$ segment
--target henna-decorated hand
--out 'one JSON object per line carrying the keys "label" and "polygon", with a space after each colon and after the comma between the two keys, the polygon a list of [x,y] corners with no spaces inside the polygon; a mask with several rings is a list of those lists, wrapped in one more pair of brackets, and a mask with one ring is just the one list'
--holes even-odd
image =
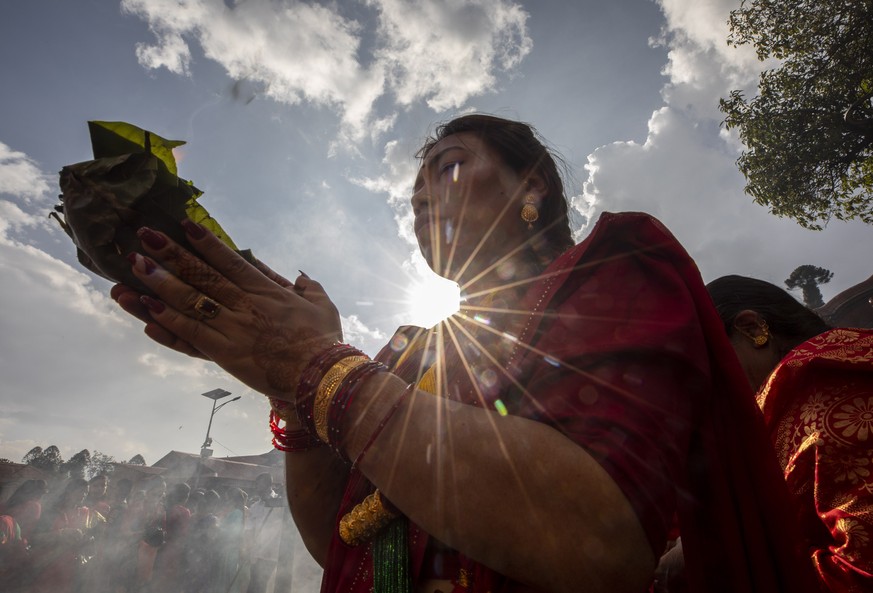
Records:
{"label": "henna-decorated hand", "polygon": [[[125,286],[113,287],[112,295],[126,311],[146,321],[146,334],[159,343],[186,354],[210,359],[253,389],[277,399],[293,401],[299,375],[313,356],[342,338],[338,311],[318,283],[302,273],[293,284],[262,264],[253,266],[202,227],[189,221],[183,221],[189,240],[203,259],[183,249],[163,234],[149,229],[141,229],[140,238],[149,257],[137,254],[131,256],[135,275],[160,298],[142,296]],[[219,304],[218,312],[209,319],[195,307],[204,295]]]}

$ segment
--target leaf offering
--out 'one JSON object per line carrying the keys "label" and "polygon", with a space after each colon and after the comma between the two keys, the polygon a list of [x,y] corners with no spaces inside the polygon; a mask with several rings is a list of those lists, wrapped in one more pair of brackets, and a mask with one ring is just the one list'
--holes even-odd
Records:
{"label": "leaf offering", "polygon": [[[166,139],[128,123],[91,121],[89,127],[94,159],[63,167],[60,173],[61,202],[52,213],[76,245],[79,262],[89,270],[112,281],[128,285],[142,292],[148,292],[144,285],[132,274],[127,256],[131,251],[144,252],[135,231],[144,226],[161,231],[185,248],[193,251],[179,222],[187,217],[207,228],[233,249],[238,250],[231,239],[198,201],[202,193],[192,183],[177,176],[177,165],[172,150],[185,142]],[[239,251],[248,261],[254,261],[250,251]]]}

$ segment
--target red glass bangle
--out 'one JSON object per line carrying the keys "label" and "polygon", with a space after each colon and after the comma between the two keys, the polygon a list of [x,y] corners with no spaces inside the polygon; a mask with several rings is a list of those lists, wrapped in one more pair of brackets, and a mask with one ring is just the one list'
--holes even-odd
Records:
{"label": "red glass bangle", "polygon": [[270,403],[272,410],[276,412],[277,416],[281,419],[287,422],[292,416],[296,416],[296,412],[294,403],[274,398],[269,398]]}
{"label": "red glass bangle", "polygon": [[303,429],[289,431],[279,426],[279,421],[283,419],[274,408],[270,413],[269,425],[273,436],[272,444],[278,450],[286,452],[303,452],[308,451],[323,444],[316,436]]}

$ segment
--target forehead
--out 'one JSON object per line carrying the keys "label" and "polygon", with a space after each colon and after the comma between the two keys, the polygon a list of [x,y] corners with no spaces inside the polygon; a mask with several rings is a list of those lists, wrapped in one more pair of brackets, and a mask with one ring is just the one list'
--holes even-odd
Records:
{"label": "forehead", "polygon": [[422,159],[422,168],[428,167],[439,158],[441,154],[454,148],[463,149],[476,154],[482,154],[490,152],[487,145],[479,135],[473,132],[461,132],[455,134],[449,135],[435,143],[427,152]]}

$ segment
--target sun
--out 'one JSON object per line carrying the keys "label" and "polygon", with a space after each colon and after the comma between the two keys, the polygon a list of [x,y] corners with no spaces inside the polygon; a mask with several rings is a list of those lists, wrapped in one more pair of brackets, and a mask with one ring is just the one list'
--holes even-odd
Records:
{"label": "sun", "polygon": [[460,291],[457,284],[435,275],[431,275],[416,282],[407,290],[407,304],[412,323],[421,327],[431,327],[459,310],[460,302]]}

